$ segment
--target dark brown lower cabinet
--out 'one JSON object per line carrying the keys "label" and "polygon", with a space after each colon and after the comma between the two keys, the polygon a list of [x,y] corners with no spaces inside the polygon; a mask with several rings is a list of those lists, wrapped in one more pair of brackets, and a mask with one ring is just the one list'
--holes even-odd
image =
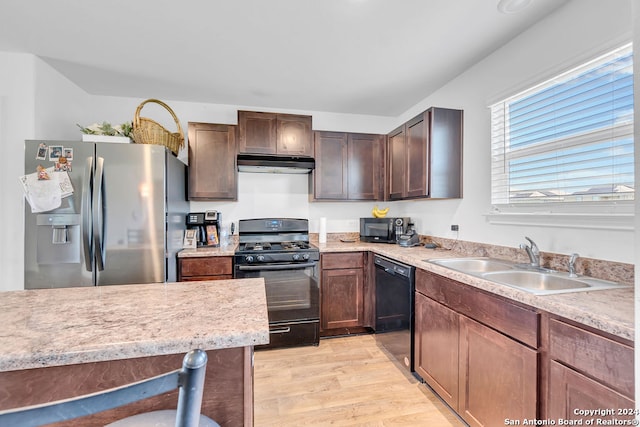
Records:
{"label": "dark brown lower cabinet", "polygon": [[420,293],[415,294],[415,372],[436,391],[441,398],[455,410],[458,411],[459,373],[459,314],[443,305],[436,302]]}
{"label": "dark brown lower cabinet", "polygon": [[191,258],[187,257],[178,259],[178,281],[193,281],[216,280],[224,280],[233,278],[233,258],[230,256],[214,256],[210,257],[195,257]]}
{"label": "dark brown lower cabinet", "polygon": [[[634,401],[610,388],[555,361],[550,361],[549,396],[548,395],[549,408],[548,417],[553,419],[578,420],[594,419],[605,420],[621,419],[628,420],[633,419],[633,412],[629,413],[635,406]],[[609,409],[612,413],[595,416],[585,411]],[[586,412],[576,412],[577,408]]]}
{"label": "dark brown lower cabinet", "polygon": [[[601,425],[623,425],[621,424],[606,424],[607,420],[633,420],[634,396],[634,344],[616,339],[578,325],[569,323],[562,319],[551,318],[549,322],[549,358],[547,400],[547,418],[577,420],[584,419],[601,420]],[[580,413],[575,410],[591,411],[608,410],[608,413]]]}
{"label": "dark brown lower cabinet", "polygon": [[[505,425],[505,419],[520,420],[538,418],[538,349],[521,343],[529,341],[536,345],[537,327],[537,313],[455,281],[418,269],[416,273],[414,348],[415,371],[435,392],[471,426],[490,426]],[[528,325],[533,331],[522,329],[522,325]]]}
{"label": "dark brown lower cabinet", "polygon": [[548,313],[538,311],[530,307],[433,273],[418,269],[416,273],[414,348],[415,373],[471,426],[536,425],[536,420],[552,420],[557,425],[587,425],[587,419],[595,425],[623,425],[624,421],[634,419],[634,346],[633,342]]}
{"label": "dark brown lower cabinet", "polygon": [[500,333],[464,316],[460,316],[460,384],[458,412],[471,426],[495,426],[504,425],[504,420],[534,420],[537,415],[537,352]]}
{"label": "dark brown lower cabinet", "polygon": [[342,253],[322,254],[321,259],[322,268],[321,273],[320,304],[320,322],[321,334],[336,329],[361,328],[365,326],[365,314],[364,305],[365,301],[364,270],[364,255],[361,251],[351,253]]}

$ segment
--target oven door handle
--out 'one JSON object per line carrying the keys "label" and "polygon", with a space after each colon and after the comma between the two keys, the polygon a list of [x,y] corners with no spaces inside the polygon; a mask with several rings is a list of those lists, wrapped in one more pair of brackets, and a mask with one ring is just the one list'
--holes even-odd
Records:
{"label": "oven door handle", "polygon": [[289,264],[260,265],[237,265],[238,270],[243,271],[266,271],[285,270],[302,269],[312,267],[314,267],[318,264],[315,262],[309,262],[311,263]]}

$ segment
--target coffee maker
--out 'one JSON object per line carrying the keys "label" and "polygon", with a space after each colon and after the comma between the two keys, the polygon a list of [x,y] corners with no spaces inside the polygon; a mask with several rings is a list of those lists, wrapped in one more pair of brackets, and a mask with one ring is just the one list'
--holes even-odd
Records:
{"label": "coffee maker", "polygon": [[407,247],[418,246],[420,243],[420,239],[418,234],[415,229],[414,223],[409,222],[407,228],[406,233],[399,235],[398,239],[398,243],[400,246]]}
{"label": "coffee maker", "polygon": [[198,247],[205,246],[220,246],[220,236],[221,214],[217,211],[210,210],[212,211],[198,212],[193,212],[188,214],[186,220],[187,229],[196,229],[196,238]]}

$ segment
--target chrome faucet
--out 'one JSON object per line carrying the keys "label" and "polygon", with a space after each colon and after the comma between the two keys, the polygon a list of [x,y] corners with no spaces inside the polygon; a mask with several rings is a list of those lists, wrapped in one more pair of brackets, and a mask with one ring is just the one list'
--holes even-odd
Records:
{"label": "chrome faucet", "polygon": [[525,236],[525,239],[530,242],[530,247],[525,244],[520,244],[520,248],[525,250],[530,260],[530,264],[532,267],[539,268],[540,266],[540,253],[539,249],[533,240]]}
{"label": "chrome faucet", "polygon": [[573,278],[578,277],[575,270],[575,263],[580,254],[577,253],[573,253],[570,258],[568,267],[569,271],[569,277]]}

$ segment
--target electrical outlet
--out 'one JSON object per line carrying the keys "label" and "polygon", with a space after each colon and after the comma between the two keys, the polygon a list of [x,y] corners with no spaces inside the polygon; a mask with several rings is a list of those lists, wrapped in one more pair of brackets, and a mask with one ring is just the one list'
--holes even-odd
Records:
{"label": "electrical outlet", "polygon": [[451,225],[451,231],[459,231],[459,226],[457,225]]}

